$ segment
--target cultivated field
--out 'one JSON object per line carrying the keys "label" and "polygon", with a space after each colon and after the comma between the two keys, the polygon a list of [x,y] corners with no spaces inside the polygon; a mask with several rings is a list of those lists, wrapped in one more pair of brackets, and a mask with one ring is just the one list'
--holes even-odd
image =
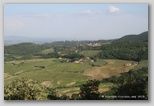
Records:
{"label": "cultivated field", "polygon": [[103,60],[107,62],[107,64],[103,66],[98,67],[94,67],[86,70],[84,71],[84,75],[89,76],[90,76],[94,79],[100,80],[100,79],[104,78],[108,78],[115,75],[117,76],[121,74],[119,73],[122,73],[127,72],[135,66],[135,62],[133,61],[117,60],[110,59],[106,60]]}
{"label": "cultivated field", "polygon": [[[4,77],[5,85],[7,85],[12,81],[15,79],[25,77],[31,79],[37,80],[40,84],[47,87],[56,88],[56,90],[59,95],[63,94],[70,95],[73,93],[78,93],[79,91],[79,85],[84,84],[87,80],[92,79],[96,79],[101,80],[102,78],[106,78],[110,77],[114,75],[120,75],[120,73],[126,72],[133,68],[135,66],[137,66],[136,62],[132,61],[116,60],[110,60],[112,59],[106,60],[99,60],[96,62],[91,63],[90,61],[87,61],[83,63],[65,62],[60,62],[60,59],[34,59],[30,60],[26,60],[14,61],[5,62],[5,66]],[[109,90],[109,86],[113,85],[111,84],[113,83],[101,83],[99,87],[99,91],[102,92]],[[94,66],[91,64],[98,64],[98,62],[103,66]]]}

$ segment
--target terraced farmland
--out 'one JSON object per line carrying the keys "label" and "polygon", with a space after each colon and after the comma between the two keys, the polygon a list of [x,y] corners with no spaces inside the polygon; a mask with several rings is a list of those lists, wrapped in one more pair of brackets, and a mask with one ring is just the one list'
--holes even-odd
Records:
{"label": "terraced farmland", "polygon": [[[78,63],[79,64],[72,62],[67,62],[61,63],[59,59],[31,59],[33,60],[29,60],[23,61],[24,60],[16,61],[5,62],[5,69],[4,76],[5,80],[5,85],[7,85],[13,80],[20,78],[27,78],[36,80],[43,86],[54,88],[58,88],[57,91],[58,95],[65,94],[70,95],[71,93],[75,93],[79,92],[79,85],[80,85],[86,82],[87,80],[92,79],[96,79],[101,80],[102,78],[106,78],[110,77],[114,75],[120,75],[120,73],[129,71],[130,69],[134,67],[134,61],[114,60],[100,60],[98,61],[104,63],[107,63],[102,66],[96,67],[98,66],[92,66],[90,62]],[[113,84],[107,84],[105,83],[100,85],[99,90],[100,92],[104,92],[108,90],[109,90],[109,86]],[[127,64],[132,64],[129,66],[124,66]]]}

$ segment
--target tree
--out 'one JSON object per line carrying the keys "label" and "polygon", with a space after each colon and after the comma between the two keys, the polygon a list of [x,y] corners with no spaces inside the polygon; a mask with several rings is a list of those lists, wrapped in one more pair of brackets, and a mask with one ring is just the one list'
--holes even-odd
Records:
{"label": "tree", "polygon": [[54,90],[50,88],[47,88],[46,91],[48,95],[47,94],[47,99],[52,100],[57,100],[58,98],[56,94],[56,92],[54,92]]}
{"label": "tree", "polygon": [[80,95],[78,94],[72,94],[71,96],[71,100],[80,100]]}
{"label": "tree", "polygon": [[[121,96],[129,96],[129,98],[116,98],[119,99],[136,99],[134,100],[139,99],[147,99],[147,92],[148,78],[145,74],[145,72],[144,72],[146,68],[143,68],[139,70],[130,71],[127,73],[125,73],[117,79],[117,80],[114,84],[114,85],[111,89],[111,91],[114,91],[114,95]],[[144,98],[140,98],[140,96],[144,96]],[[135,96],[135,98],[132,98],[132,96]]]}
{"label": "tree", "polygon": [[21,78],[23,79],[17,79],[15,80],[9,85],[4,88],[4,99],[7,100],[40,100],[45,99],[45,96],[43,96],[44,88],[39,85],[38,82],[30,79]]}
{"label": "tree", "polygon": [[78,53],[69,53],[71,54],[67,54],[63,56],[63,58],[76,59],[84,58],[84,56]]}
{"label": "tree", "polygon": [[100,95],[98,91],[98,86],[99,88],[100,81],[96,80],[90,80],[86,82],[86,84],[81,85],[80,89],[80,93],[79,94],[82,100],[98,100],[99,99],[99,95]]}

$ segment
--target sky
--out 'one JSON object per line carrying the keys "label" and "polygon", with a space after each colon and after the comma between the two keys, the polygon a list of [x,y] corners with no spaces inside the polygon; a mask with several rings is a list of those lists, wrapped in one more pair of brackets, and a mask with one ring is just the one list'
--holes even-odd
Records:
{"label": "sky", "polygon": [[139,34],[145,31],[148,31],[148,4],[4,4],[4,36],[18,36],[23,37],[44,38],[48,38],[56,40],[91,40],[108,39],[112,39],[119,38],[125,35],[132,34]]}

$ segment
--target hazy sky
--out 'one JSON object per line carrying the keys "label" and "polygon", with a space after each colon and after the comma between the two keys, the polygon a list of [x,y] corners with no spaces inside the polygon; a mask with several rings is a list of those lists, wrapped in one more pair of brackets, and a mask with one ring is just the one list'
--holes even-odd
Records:
{"label": "hazy sky", "polygon": [[4,36],[22,36],[42,38],[50,38],[62,40],[88,40],[109,39],[118,38],[128,34],[138,34],[148,30],[148,4],[5,4],[4,7]]}

